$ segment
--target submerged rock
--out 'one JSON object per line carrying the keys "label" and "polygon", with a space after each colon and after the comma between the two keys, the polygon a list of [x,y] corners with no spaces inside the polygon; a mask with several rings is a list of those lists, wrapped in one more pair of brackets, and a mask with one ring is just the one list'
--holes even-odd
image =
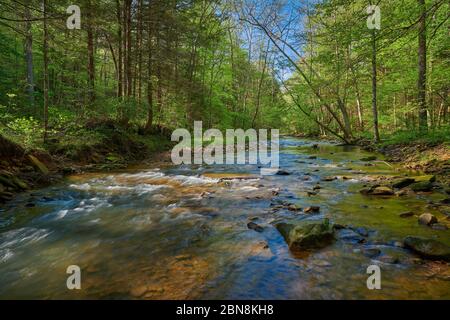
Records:
{"label": "submerged rock", "polygon": [[414,216],[414,213],[412,212],[404,212],[400,214],[399,217],[402,218],[408,218]]}
{"label": "submerged rock", "polygon": [[437,230],[442,231],[448,230],[448,227],[446,225],[439,223],[435,223],[431,225],[431,227],[433,230]]}
{"label": "submerged rock", "polygon": [[299,207],[294,204],[292,204],[288,206],[288,210],[291,211],[298,212],[296,211],[300,211],[303,209]]}
{"label": "submerged rock", "polygon": [[249,222],[247,225],[248,228],[257,232],[263,232],[264,230],[264,228],[257,224],[253,222]]}
{"label": "submerged rock", "polygon": [[438,241],[431,239],[422,238],[418,237],[408,236],[404,240],[405,247],[417,253],[421,256],[425,258],[450,261],[450,247]]}
{"label": "submerged rock", "polygon": [[368,237],[369,236],[369,232],[366,228],[362,227],[360,227],[353,230],[359,234],[364,237]]}
{"label": "submerged rock", "polygon": [[397,256],[387,255],[383,255],[379,257],[378,256],[377,260],[383,262],[383,263],[392,264],[396,264],[400,263],[400,258]]}
{"label": "submerged rock", "polygon": [[306,213],[316,213],[320,212],[320,207],[318,206],[311,206],[304,209],[305,214]]}
{"label": "submerged rock", "polygon": [[419,224],[424,225],[430,226],[431,225],[438,222],[437,218],[433,215],[429,213],[425,213],[421,215],[420,215],[418,220]]}
{"label": "submerged rock", "polygon": [[351,229],[342,229],[341,231],[340,229],[337,235],[338,238],[346,242],[359,243],[361,243],[365,242],[365,238],[356,232]]}
{"label": "submerged rock", "polygon": [[286,176],[292,174],[284,170],[278,170],[276,174],[277,175],[282,176]]}
{"label": "submerged rock", "polygon": [[381,250],[377,248],[363,248],[362,251],[363,255],[368,256],[366,257],[373,258],[379,256],[381,254]]}
{"label": "submerged rock", "polygon": [[279,231],[287,243],[290,249],[304,250],[305,249],[322,248],[332,243],[334,239],[334,233],[332,225],[329,223],[328,218],[320,222],[301,222],[297,224],[280,223],[276,225],[277,230]]}

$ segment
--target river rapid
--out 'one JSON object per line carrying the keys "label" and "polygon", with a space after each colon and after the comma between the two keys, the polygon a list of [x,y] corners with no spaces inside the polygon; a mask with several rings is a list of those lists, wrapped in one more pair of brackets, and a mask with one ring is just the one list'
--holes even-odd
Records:
{"label": "river rapid", "polygon": [[[420,175],[402,170],[381,160],[369,162],[359,160],[372,154],[357,147],[293,138],[282,138],[280,142],[280,167],[291,174],[260,177],[258,165],[175,166],[157,162],[112,173],[93,173],[71,176],[61,183],[48,188],[22,194],[0,210],[0,299],[39,299],[450,299],[450,267],[447,263],[424,260],[401,246],[403,238],[409,235],[433,238],[450,246],[450,230],[433,230],[418,224],[417,217],[399,218],[401,212],[432,213],[444,224],[450,225],[444,211],[429,204],[447,197],[442,193],[420,193],[403,196],[378,197],[361,195],[358,191],[373,178],[379,176]],[[322,220],[325,216],[335,223],[350,226],[364,238],[338,236],[334,243],[320,250],[293,254],[274,225],[279,221]],[[71,264],[81,267],[81,290],[68,290],[66,286],[66,270]],[[369,290],[366,285],[368,266],[376,264],[381,268],[381,290]],[[293,205],[299,207],[320,206],[320,213],[310,214],[288,210]],[[363,254],[369,249],[378,249],[381,253],[374,258]],[[250,220],[263,228],[262,232],[248,229]],[[331,181],[322,181],[329,176],[338,178]]]}

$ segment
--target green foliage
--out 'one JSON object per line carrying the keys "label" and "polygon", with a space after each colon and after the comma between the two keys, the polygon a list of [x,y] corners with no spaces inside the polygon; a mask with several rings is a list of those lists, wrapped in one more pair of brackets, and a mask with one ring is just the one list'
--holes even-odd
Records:
{"label": "green foliage", "polygon": [[444,127],[439,129],[430,130],[426,133],[415,130],[401,131],[396,132],[388,136],[383,139],[382,145],[409,144],[410,143],[427,143],[425,144],[435,145],[443,143],[450,144],[450,127],[448,125]]}
{"label": "green foliage", "polygon": [[40,146],[42,139],[43,134],[43,130],[40,122],[32,117],[24,117],[20,118],[17,118],[9,122],[4,126],[0,127],[0,133],[15,142],[25,147],[30,149],[35,147]]}

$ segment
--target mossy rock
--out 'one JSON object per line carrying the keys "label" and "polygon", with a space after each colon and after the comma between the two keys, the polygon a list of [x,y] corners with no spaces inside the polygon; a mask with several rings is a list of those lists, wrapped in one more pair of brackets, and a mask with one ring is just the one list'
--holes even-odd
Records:
{"label": "mossy rock", "polygon": [[301,222],[297,224],[280,223],[276,225],[277,230],[279,231],[287,243],[290,249],[296,250],[315,249],[322,248],[330,244],[334,241],[334,231],[332,226],[326,218],[324,221],[318,222]]}
{"label": "mossy rock", "polygon": [[417,253],[424,258],[440,260],[450,261],[450,247],[436,240],[409,236],[404,239],[404,244],[406,248],[408,248]]}
{"label": "mossy rock", "polygon": [[410,186],[413,191],[416,192],[428,192],[432,190],[433,186],[433,185],[431,182],[427,181],[422,181],[424,182],[419,182],[415,183]]}
{"label": "mossy rock", "polygon": [[32,155],[28,155],[29,160],[30,160],[34,167],[38,169],[42,174],[47,175],[49,172],[48,168],[39,160],[34,156]]}
{"label": "mossy rock", "polygon": [[375,156],[367,156],[369,157],[361,158],[360,161],[362,161],[366,162],[373,161],[377,160],[377,157]]}
{"label": "mossy rock", "polygon": [[432,175],[426,175],[424,176],[420,176],[414,177],[414,181],[417,183],[422,182],[428,182],[432,183],[436,181],[436,176]]}
{"label": "mossy rock", "polygon": [[373,195],[386,196],[394,195],[394,191],[390,188],[386,186],[380,186],[373,189],[372,193]]}
{"label": "mossy rock", "polygon": [[392,187],[394,188],[401,189],[406,187],[416,182],[414,178],[399,178],[401,179],[397,179],[392,182]]}

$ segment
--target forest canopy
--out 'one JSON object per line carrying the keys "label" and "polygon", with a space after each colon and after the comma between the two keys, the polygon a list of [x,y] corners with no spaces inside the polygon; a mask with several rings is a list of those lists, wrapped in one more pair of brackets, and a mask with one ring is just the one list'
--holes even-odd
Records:
{"label": "forest canopy", "polygon": [[[278,128],[285,134],[329,135],[350,143],[363,137],[378,141],[396,132],[407,132],[410,137],[437,135],[448,140],[448,96],[450,84],[449,2],[442,0],[364,1],[360,0],[297,1],[213,0],[81,0],[77,3],[61,0],[1,0],[0,5],[0,133],[29,146],[37,146],[50,139],[81,130],[90,122],[112,120],[125,127],[145,133],[168,131],[180,127],[190,128],[195,120],[202,120],[207,128]],[[368,22],[375,13],[369,6],[378,6],[381,25],[371,29]],[[76,12],[70,5],[80,7],[78,22]]]}

